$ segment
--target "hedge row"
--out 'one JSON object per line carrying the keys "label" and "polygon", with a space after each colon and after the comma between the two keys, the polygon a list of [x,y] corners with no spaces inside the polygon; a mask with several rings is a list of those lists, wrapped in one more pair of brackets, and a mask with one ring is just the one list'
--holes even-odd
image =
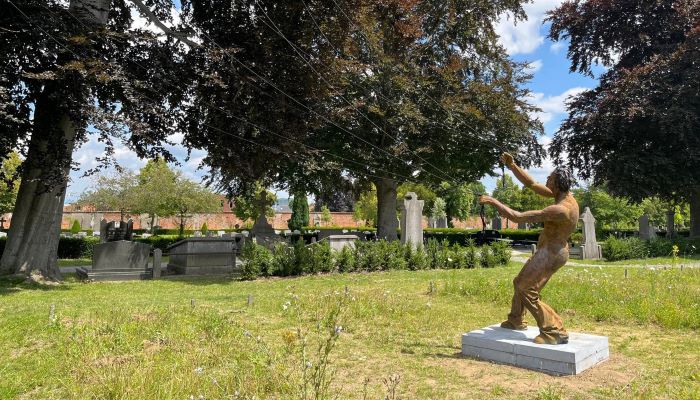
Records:
{"label": "hedge row", "polygon": [[292,247],[280,243],[271,250],[249,241],[244,245],[241,256],[246,262],[242,268],[243,279],[254,279],[261,276],[292,276],[325,272],[339,272],[434,269],[489,268],[507,264],[511,256],[510,248],[506,242],[495,242],[489,246],[476,247],[473,241],[466,246],[456,245],[431,239],[424,248],[413,249],[410,245],[404,245],[397,241],[357,241],[354,248],[347,246],[340,252],[332,252],[328,243],[324,241],[309,245],[300,240],[296,241]]}
{"label": "hedge row", "polygon": [[691,239],[680,237],[671,239],[661,238],[657,238],[649,240],[643,240],[637,237],[618,238],[614,236],[609,236],[602,244],[603,257],[607,260],[614,261],[632,259],[640,259],[652,257],[672,257],[674,254],[674,245],[677,249],[677,256],[681,257],[694,255],[700,253],[700,239]]}

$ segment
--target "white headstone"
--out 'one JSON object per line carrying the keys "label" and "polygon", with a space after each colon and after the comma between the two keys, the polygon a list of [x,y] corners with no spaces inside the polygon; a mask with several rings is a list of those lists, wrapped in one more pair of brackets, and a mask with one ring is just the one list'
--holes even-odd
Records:
{"label": "white headstone", "polygon": [[583,222],[583,232],[582,259],[598,259],[602,258],[601,250],[600,246],[597,242],[595,228],[595,219],[588,206],[586,207],[583,214],[579,217]]}
{"label": "white headstone", "polygon": [[401,219],[400,223],[401,235],[401,242],[404,244],[409,243],[415,248],[423,244],[422,212],[424,205],[424,200],[419,200],[415,192],[408,192],[401,206]]}

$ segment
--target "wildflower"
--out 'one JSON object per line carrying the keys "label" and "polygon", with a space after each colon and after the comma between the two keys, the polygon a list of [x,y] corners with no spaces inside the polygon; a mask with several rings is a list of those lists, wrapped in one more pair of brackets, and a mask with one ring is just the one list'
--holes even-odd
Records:
{"label": "wildflower", "polygon": [[308,369],[312,368],[312,363],[308,361],[307,360],[305,367],[306,365],[307,370]]}
{"label": "wildflower", "polygon": [[216,378],[212,378],[212,384],[217,385],[218,385],[218,380],[217,382]]}
{"label": "wildflower", "polygon": [[341,326],[336,326],[335,329],[335,333],[338,334],[339,334],[343,331],[343,327]]}
{"label": "wildflower", "polygon": [[204,370],[204,368],[202,367],[198,367],[194,369],[194,372],[198,374],[202,374]]}
{"label": "wildflower", "polygon": [[431,304],[432,305],[429,301],[427,304],[426,302],[426,306],[429,308],[431,308]]}
{"label": "wildflower", "polygon": [[244,336],[247,337],[252,337],[252,335],[249,331],[245,330],[247,331],[244,331]]}
{"label": "wildflower", "polygon": [[292,303],[288,301],[286,302],[282,305],[283,310],[287,310],[291,304]]}

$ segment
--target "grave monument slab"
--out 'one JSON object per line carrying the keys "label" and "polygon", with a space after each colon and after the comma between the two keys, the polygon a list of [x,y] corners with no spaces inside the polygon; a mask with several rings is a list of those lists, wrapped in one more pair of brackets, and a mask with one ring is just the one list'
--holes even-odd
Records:
{"label": "grave monument slab", "polygon": [[175,243],[167,248],[167,252],[169,256],[169,260],[167,268],[169,273],[175,274],[194,275],[210,275],[231,274],[236,271],[236,261],[235,252],[237,247],[234,238],[228,238],[208,237],[206,238],[188,238]]}

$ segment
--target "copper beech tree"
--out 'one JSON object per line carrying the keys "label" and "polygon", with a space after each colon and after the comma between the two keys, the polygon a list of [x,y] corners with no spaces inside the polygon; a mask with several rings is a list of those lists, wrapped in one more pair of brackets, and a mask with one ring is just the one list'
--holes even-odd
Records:
{"label": "copper beech tree", "polygon": [[656,196],[675,201],[687,201],[690,205],[690,236],[700,236],[700,132],[700,12],[700,3],[695,0],[665,1],[579,1],[566,1],[549,15],[551,26],[550,37],[555,40],[565,39],[569,41],[568,55],[571,60],[571,70],[592,75],[591,66],[598,61],[608,68],[600,77],[599,86],[575,96],[568,108],[570,113],[553,140],[552,154],[577,169],[583,178],[592,178],[594,183],[603,184],[615,195],[628,196],[635,200]]}

